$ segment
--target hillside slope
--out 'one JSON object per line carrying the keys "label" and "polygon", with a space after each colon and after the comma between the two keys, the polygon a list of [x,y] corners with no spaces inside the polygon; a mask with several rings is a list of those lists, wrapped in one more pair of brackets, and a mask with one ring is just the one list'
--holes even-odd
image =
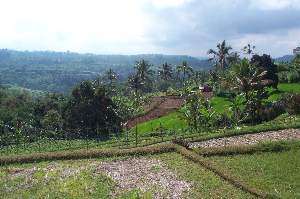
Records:
{"label": "hillside slope", "polygon": [[183,61],[187,61],[196,70],[209,68],[209,64],[207,60],[201,60],[197,58],[189,56],[175,55],[150,54],[132,55],[106,55],[84,54],[65,52],[35,51],[37,52],[17,51],[2,49],[0,52],[0,79],[2,84],[10,84],[36,90],[40,90],[56,92],[68,92],[77,83],[82,80],[95,78],[100,74],[102,74],[110,68],[117,72],[118,75],[121,80],[127,78],[128,74],[131,73],[134,65],[137,60],[144,59],[148,61],[152,64],[154,69],[166,62],[174,66],[179,64]]}

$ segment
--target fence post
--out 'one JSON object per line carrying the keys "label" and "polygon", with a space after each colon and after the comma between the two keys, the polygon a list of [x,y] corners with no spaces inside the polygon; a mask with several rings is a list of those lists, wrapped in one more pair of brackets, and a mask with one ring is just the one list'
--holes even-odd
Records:
{"label": "fence post", "polygon": [[137,124],[136,122],[135,133],[135,138],[136,148],[137,146],[138,142],[137,144],[138,140],[138,129]]}
{"label": "fence post", "polygon": [[161,122],[160,123],[160,130],[161,140],[163,143],[163,128]]}
{"label": "fence post", "polygon": [[129,136],[128,133],[129,135],[128,125],[126,123],[126,144],[128,147],[129,143]]}
{"label": "fence post", "polygon": [[86,150],[88,150],[88,128],[86,128],[86,136],[85,134],[86,142]]}

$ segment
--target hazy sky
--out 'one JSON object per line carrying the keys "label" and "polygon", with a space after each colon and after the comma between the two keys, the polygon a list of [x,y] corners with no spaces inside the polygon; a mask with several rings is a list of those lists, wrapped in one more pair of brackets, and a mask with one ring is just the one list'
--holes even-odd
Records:
{"label": "hazy sky", "polygon": [[256,44],[258,52],[264,52],[276,56],[291,54],[292,49],[300,44],[300,0],[0,0],[0,48],[5,48],[21,50],[45,50],[86,52],[102,54],[133,54],[150,53],[183,54],[195,56],[206,56],[207,49],[215,47],[217,43],[225,39],[237,50],[248,43]]}

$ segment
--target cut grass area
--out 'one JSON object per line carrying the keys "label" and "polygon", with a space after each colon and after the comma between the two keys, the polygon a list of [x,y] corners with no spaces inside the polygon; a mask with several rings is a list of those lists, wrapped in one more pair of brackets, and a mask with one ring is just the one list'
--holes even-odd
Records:
{"label": "cut grass area", "polygon": [[[9,199],[16,198],[92,198],[99,198],[108,199],[112,197],[110,194],[116,186],[116,182],[112,181],[112,179],[102,174],[95,173],[96,164],[92,164],[91,160],[79,160],[75,161],[66,161],[46,162],[35,164],[15,165],[8,167],[2,167],[0,170],[0,189],[1,197]],[[117,198],[123,199],[147,198],[151,197],[142,197],[149,195],[146,193],[144,194],[137,190],[133,190],[131,191],[127,191],[117,196]]]}
{"label": "cut grass area", "polygon": [[[113,198],[110,194],[116,189],[117,183],[110,178],[103,174],[95,172],[97,166],[102,161],[113,161],[121,159],[126,159],[129,157],[122,157],[118,158],[107,158],[83,160],[74,160],[36,163],[32,164],[17,164],[4,167],[0,167],[0,187],[1,197],[10,199],[11,198]],[[206,169],[195,163],[186,159],[179,154],[175,153],[168,153],[157,155],[149,155],[142,158],[159,159],[180,179],[191,183],[191,188],[188,192],[184,192],[183,198],[253,198],[253,196],[238,189]],[[151,198],[152,192],[142,193],[139,189],[129,190],[116,196],[116,198],[126,198],[130,199],[141,198]]]}
{"label": "cut grass area", "polygon": [[231,103],[228,98],[224,97],[213,97],[211,100],[211,104],[214,110],[218,113],[223,113],[228,110],[229,107]]}
{"label": "cut grass area", "polygon": [[245,182],[248,186],[256,188],[263,191],[267,192],[280,198],[300,198],[300,151],[297,147],[289,151],[277,152],[257,153],[249,155],[221,156],[217,156],[206,158],[209,160],[220,170],[225,170],[235,177],[241,181]]}
{"label": "cut grass area", "polygon": [[280,83],[279,85],[278,83],[278,88],[277,90],[273,90],[273,88],[271,92],[270,91],[271,96],[267,99],[270,101],[275,101],[281,98],[279,97],[283,95],[283,94],[292,93],[296,94],[300,94],[300,83]]}
{"label": "cut grass area", "polygon": [[[174,112],[162,117],[149,121],[139,124],[138,125],[138,132],[144,136],[146,136],[152,133],[153,132],[159,132],[159,129],[162,125],[162,128],[170,130],[174,130],[179,131],[187,127],[186,123],[182,117],[182,113],[178,112]],[[132,133],[135,129],[135,127],[131,129]]]}
{"label": "cut grass area", "polygon": [[300,83],[280,83],[278,86],[278,90],[281,91],[289,93],[300,93]]}
{"label": "cut grass area", "polygon": [[222,179],[214,174],[214,173],[205,169],[198,164],[186,159],[179,154],[175,153],[167,153],[155,156],[153,157],[157,157],[167,164],[170,169],[177,172],[176,173],[179,177],[188,181],[192,183],[192,190],[184,195],[184,198],[244,198],[254,198],[253,196],[238,189]]}

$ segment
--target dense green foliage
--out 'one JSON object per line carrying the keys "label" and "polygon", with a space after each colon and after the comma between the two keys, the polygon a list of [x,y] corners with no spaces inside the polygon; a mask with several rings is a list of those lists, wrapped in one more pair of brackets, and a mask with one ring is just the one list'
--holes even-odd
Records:
{"label": "dense green foliage", "polygon": [[108,137],[110,133],[115,133],[120,132],[121,128],[120,125],[121,119],[115,111],[116,107],[111,99],[107,95],[106,91],[104,87],[98,86],[93,83],[89,81],[83,81],[82,83],[73,89],[71,98],[66,106],[66,110],[64,114],[66,121],[66,129],[70,131],[76,129],[75,132],[76,133],[83,137],[87,136],[96,138],[104,137]]}

